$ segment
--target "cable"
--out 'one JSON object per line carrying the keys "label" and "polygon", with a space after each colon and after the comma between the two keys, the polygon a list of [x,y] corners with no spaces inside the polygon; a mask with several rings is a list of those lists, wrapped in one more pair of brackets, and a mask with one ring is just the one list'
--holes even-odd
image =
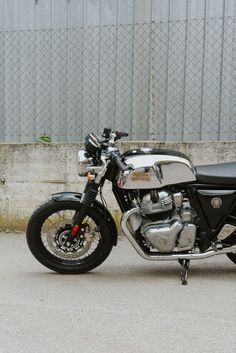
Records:
{"label": "cable", "polygon": [[99,193],[99,197],[100,195],[101,202],[105,210],[103,219],[102,220],[100,224],[100,226],[105,222],[107,215],[107,203],[104,197],[103,196],[102,192],[103,188],[103,184],[100,188]]}

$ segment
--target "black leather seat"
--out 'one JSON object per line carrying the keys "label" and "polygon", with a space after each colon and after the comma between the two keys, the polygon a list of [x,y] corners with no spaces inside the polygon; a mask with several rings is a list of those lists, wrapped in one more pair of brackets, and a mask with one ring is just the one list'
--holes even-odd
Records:
{"label": "black leather seat", "polygon": [[235,162],[231,162],[215,164],[205,165],[196,166],[196,178],[198,182],[203,183],[209,184],[230,185],[235,185],[236,187],[236,160]]}

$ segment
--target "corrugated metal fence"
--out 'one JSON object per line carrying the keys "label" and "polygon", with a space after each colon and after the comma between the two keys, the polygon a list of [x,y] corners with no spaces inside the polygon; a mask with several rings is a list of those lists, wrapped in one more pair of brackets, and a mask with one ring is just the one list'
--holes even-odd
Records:
{"label": "corrugated metal fence", "polygon": [[18,0],[0,1],[0,142],[34,142],[45,134],[53,141],[80,141],[88,131],[101,132],[104,126],[130,131],[132,140],[144,140],[148,139],[185,141],[198,140],[236,140],[236,22],[236,6],[233,0],[103,0]]}

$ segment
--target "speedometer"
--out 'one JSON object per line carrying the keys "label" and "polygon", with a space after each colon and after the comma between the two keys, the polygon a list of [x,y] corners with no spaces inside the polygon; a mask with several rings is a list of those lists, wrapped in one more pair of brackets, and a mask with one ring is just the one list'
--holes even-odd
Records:
{"label": "speedometer", "polygon": [[84,145],[86,150],[89,154],[94,155],[98,152],[97,151],[101,149],[101,143],[99,138],[96,134],[92,133],[91,133],[85,137],[85,141]]}

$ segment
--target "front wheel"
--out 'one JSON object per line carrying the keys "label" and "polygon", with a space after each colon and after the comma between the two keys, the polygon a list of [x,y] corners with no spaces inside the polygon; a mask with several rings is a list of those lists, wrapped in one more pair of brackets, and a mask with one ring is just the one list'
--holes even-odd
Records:
{"label": "front wheel", "polygon": [[93,208],[89,209],[87,216],[85,217],[81,226],[80,236],[76,236],[73,242],[67,242],[67,238],[72,228],[75,215],[80,211],[80,203],[77,202],[65,201],[58,202],[51,200],[38,208],[31,217],[28,223],[26,235],[29,248],[36,259],[42,264],[50,269],[60,273],[75,274],[84,273],[93,269],[101,264],[108,256],[113,246],[111,236],[108,228],[102,215]]}

